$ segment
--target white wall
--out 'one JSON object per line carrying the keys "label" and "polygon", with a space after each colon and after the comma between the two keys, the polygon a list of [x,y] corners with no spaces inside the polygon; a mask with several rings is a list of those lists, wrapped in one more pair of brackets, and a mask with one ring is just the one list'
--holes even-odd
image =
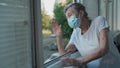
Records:
{"label": "white wall", "polygon": [[117,30],[120,30],[120,0],[117,0]]}
{"label": "white wall", "polygon": [[107,20],[109,25],[110,25],[110,29],[113,30],[120,30],[120,26],[119,28],[120,24],[119,21],[120,21],[119,17],[120,19],[120,12],[119,14],[120,10],[120,7],[119,9],[120,5],[119,2],[120,4],[120,0],[99,0],[100,2],[99,1],[100,6],[99,4],[100,8],[99,7],[100,11],[100,15],[101,15],[105,16]]}
{"label": "white wall", "polygon": [[97,15],[98,17],[98,0],[83,0],[83,3],[86,8],[87,13],[88,11],[88,16],[92,19],[96,17]]}

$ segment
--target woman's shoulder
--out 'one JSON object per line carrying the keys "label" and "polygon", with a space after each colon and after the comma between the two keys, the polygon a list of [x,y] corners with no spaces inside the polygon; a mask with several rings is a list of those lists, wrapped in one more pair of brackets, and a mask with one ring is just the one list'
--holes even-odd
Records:
{"label": "woman's shoulder", "polygon": [[94,20],[100,21],[105,20],[105,17],[103,16],[97,16]]}
{"label": "woman's shoulder", "polygon": [[94,18],[94,21],[93,19],[94,24],[98,25],[103,22],[105,21],[105,17],[103,16],[96,16],[98,17]]}

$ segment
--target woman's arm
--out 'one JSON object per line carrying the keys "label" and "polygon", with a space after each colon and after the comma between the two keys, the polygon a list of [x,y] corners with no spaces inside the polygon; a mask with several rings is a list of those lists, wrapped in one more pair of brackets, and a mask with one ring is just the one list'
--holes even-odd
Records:
{"label": "woman's arm", "polygon": [[66,45],[69,46],[65,49],[63,45],[62,44],[62,37],[57,37],[58,50],[61,55],[65,54],[67,52],[72,52],[76,50],[77,50],[74,44],[70,44]]}
{"label": "woman's arm", "polygon": [[69,46],[65,49],[63,45],[62,44],[62,32],[61,25],[58,25],[56,21],[54,20],[53,19],[51,23],[52,29],[53,31],[56,36],[57,39],[58,51],[61,55],[65,54],[67,52],[71,51],[75,51],[76,49],[76,47],[74,45],[70,44],[66,45]]}
{"label": "woman's arm", "polygon": [[58,51],[61,55],[65,54],[66,52],[63,45],[62,44],[62,37],[60,36],[61,37],[57,37],[57,39]]}
{"label": "woman's arm", "polygon": [[91,54],[84,57],[80,60],[80,64],[82,62],[83,63],[87,63],[95,59],[97,59],[103,56],[107,53],[109,49],[108,44],[108,31],[110,31],[106,28],[102,30],[101,29],[99,36],[99,48],[98,48]]}

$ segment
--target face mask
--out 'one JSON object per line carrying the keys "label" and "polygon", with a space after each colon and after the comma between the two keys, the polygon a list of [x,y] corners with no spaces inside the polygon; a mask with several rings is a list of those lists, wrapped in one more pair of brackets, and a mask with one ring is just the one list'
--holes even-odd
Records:
{"label": "face mask", "polygon": [[80,26],[80,19],[78,18],[75,17],[77,16],[70,16],[72,17],[68,18],[68,25],[72,28],[76,28]]}

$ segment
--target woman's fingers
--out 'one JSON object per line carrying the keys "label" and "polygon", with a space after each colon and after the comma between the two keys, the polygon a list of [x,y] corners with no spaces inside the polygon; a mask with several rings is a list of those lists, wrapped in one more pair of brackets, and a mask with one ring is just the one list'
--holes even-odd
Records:
{"label": "woman's fingers", "polygon": [[51,24],[51,25],[53,29],[56,25],[54,21],[52,21]]}
{"label": "woman's fingers", "polygon": [[61,25],[58,26],[59,32],[61,32]]}
{"label": "woman's fingers", "polygon": [[69,60],[69,57],[64,57],[60,59],[62,60],[60,61],[67,62],[69,62],[65,60]]}
{"label": "woman's fingers", "polygon": [[67,57],[63,57],[62,59],[61,57],[61,60],[63,64],[63,66],[81,66],[82,65],[81,61],[76,59]]}
{"label": "woman's fingers", "polygon": [[51,23],[52,27],[54,27],[58,26],[57,22],[54,20],[52,20]]}
{"label": "woman's fingers", "polygon": [[55,20],[54,19],[51,23],[52,29],[55,31],[58,27],[59,26]]}
{"label": "woman's fingers", "polygon": [[51,25],[53,30],[55,30],[57,26],[56,22],[53,20],[52,22],[51,20]]}
{"label": "woman's fingers", "polygon": [[61,60],[63,64],[63,66],[72,66],[72,62],[70,58],[68,57],[64,57],[62,58],[61,59]]}
{"label": "woman's fingers", "polygon": [[54,33],[56,36],[56,37],[60,37],[62,34],[61,25],[57,25],[59,24],[54,20],[52,20],[51,23],[52,29]]}

